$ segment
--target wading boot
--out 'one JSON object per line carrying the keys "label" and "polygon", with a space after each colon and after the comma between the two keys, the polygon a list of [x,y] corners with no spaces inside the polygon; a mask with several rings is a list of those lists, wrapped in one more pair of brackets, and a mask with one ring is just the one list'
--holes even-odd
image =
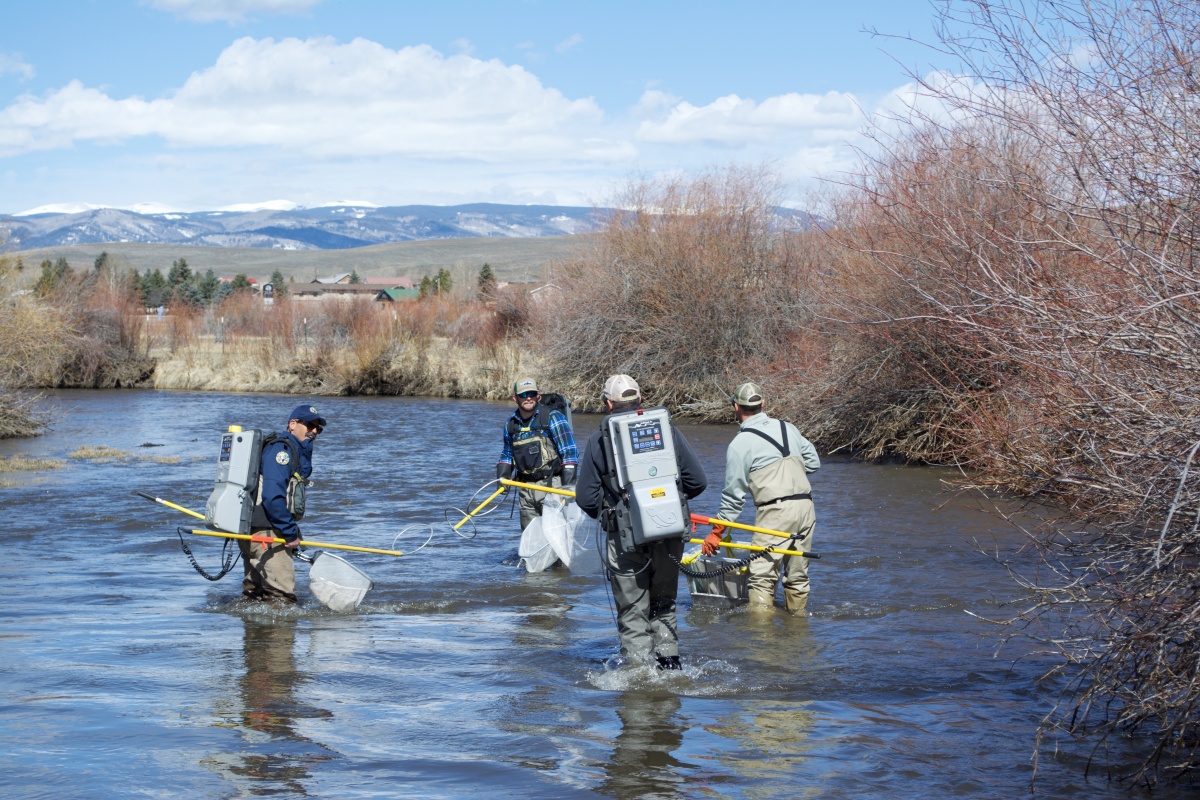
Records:
{"label": "wading boot", "polygon": [[750,587],[748,591],[748,601],[750,610],[760,611],[765,610],[772,610],[774,605],[774,597],[773,593],[768,593],[754,587]]}
{"label": "wading boot", "polygon": [[672,656],[656,656],[657,662],[657,668],[660,670],[682,670],[680,658],[677,654]]}
{"label": "wading boot", "polygon": [[785,591],[785,607],[787,612],[795,616],[801,616],[805,614],[808,600],[808,593],[800,594],[793,594]]}

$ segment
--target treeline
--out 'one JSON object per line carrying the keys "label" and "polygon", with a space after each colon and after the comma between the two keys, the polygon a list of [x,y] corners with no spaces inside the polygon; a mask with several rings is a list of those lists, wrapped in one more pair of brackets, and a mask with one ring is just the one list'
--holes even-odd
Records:
{"label": "treeline", "polygon": [[622,209],[589,249],[557,270],[560,304],[536,309],[528,342],[547,349],[552,382],[595,401],[605,374],[635,374],[651,401],[700,418],[729,420],[727,393],[742,379],[762,380],[775,408],[828,451],[960,467],[965,487],[1014,493],[1056,504],[1053,522],[1027,532],[1039,564],[1013,573],[1032,598],[1007,629],[1014,635],[1036,636],[1059,661],[1050,674],[1069,687],[1060,706],[1044,720],[1043,732],[1146,736],[1154,748],[1135,775],[1146,782],[1190,772],[1200,764],[1200,581],[1200,276],[1197,241],[1200,232],[1200,5],[1179,2],[1127,4],[1115,0],[1039,5],[1036,20],[1024,16],[1025,5],[966,0],[946,5],[940,48],[960,60],[962,76],[913,76],[921,88],[908,114],[880,125],[858,172],[843,177],[821,197],[825,229],[803,234],[779,230],[770,211],[777,198],[769,171],[737,168],[696,176],[633,183],[610,206]]}
{"label": "treeline", "polygon": [[[64,256],[54,260],[43,260],[40,265],[41,272],[33,288],[38,297],[47,298],[88,291],[100,279],[119,282],[127,290],[140,299],[142,307],[175,306],[201,307],[213,305],[238,292],[250,292],[253,286],[244,274],[238,274],[230,281],[223,281],[210,269],[203,274],[191,270],[185,258],[175,259],[165,277],[159,267],[141,274],[132,268],[121,269],[107,252],[102,252],[94,261],[92,270],[75,271]],[[281,275],[277,272],[280,284],[286,292]]]}

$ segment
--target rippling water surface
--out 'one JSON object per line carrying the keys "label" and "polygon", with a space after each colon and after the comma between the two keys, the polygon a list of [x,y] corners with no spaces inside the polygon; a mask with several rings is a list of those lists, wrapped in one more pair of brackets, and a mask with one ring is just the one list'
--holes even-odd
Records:
{"label": "rippling water surface", "polygon": [[[62,470],[10,476],[18,485],[0,489],[0,792],[10,798],[461,797],[568,798],[1017,797],[1029,794],[1035,725],[1053,704],[1055,687],[1034,683],[1046,664],[1012,644],[997,651],[994,632],[969,613],[1001,617],[997,603],[1020,598],[1002,567],[975,551],[976,543],[1010,552],[1021,544],[1017,534],[941,490],[941,472],[828,459],[813,481],[818,517],[809,618],[695,606],[681,583],[682,674],[605,669],[619,648],[605,582],[560,571],[530,575],[515,566],[519,523],[505,510],[481,520],[475,539],[458,538],[444,521],[493,475],[507,405],[397,397],[317,399],[331,425],[318,441],[306,538],[411,551],[435,531],[429,545],[405,558],[348,554],[377,584],[357,613],[333,614],[312,599],[298,564],[302,607],[285,613],[238,604],[240,565],[222,581],[210,584],[189,566],[174,530],[188,518],[129,494],[138,489],[201,510],[208,495],[221,431],[230,424],[278,429],[297,397],[153,392],[77,392],[52,397],[58,416],[49,436],[0,443],[0,456],[20,453],[65,459]],[[1036,797],[1135,797],[1087,766],[1088,745],[1064,742],[1040,756]],[[710,487],[693,509],[715,515],[731,427],[682,427],[709,470]],[[66,458],[79,444],[115,447],[130,457],[101,462]],[[189,542],[203,567],[216,568],[222,544],[193,537]],[[574,425],[581,444],[599,419],[578,414]],[[1179,787],[1155,797],[1191,796]]]}

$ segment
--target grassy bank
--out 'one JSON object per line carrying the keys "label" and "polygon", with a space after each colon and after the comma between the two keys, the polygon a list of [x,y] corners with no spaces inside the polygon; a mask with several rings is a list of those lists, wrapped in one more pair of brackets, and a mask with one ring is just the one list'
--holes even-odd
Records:
{"label": "grassy bank", "polygon": [[317,304],[297,304],[285,300],[267,308],[254,296],[233,297],[216,308],[145,320],[141,346],[156,365],[148,385],[161,389],[276,392],[317,395],[416,395],[487,399],[508,397],[512,380],[519,373],[540,370],[538,353],[521,345],[504,322],[509,300],[486,302],[437,297],[391,306],[360,297]]}
{"label": "grassy bank", "polygon": [[352,347],[332,350],[313,345],[275,354],[266,338],[243,337],[231,342],[218,342],[214,336],[201,336],[174,351],[162,346],[149,352],[157,364],[148,385],[156,389],[242,392],[271,392],[311,395],[414,395],[480,399],[506,399],[511,390],[511,376],[524,371],[536,372],[540,367],[537,357],[506,341],[485,349],[457,343],[446,337],[433,337],[426,341],[398,340],[365,362]]}

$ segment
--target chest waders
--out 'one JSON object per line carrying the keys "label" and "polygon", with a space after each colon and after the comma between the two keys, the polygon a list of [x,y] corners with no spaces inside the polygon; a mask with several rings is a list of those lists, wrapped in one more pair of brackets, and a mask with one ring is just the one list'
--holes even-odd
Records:
{"label": "chest waders", "polygon": [[[554,441],[549,422],[549,412],[540,405],[535,407],[534,413],[525,424],[519,424],[515,418],[510,418],[507,427],[512,447],[513,463],[519,479],[524,482],[535,482],[547,479],[562,471],[562,458]],[[536,424],[544,410],[547,420],[546,424]]]}
{"label": "chest waders", "polygon": [[[741,432],[753,434],[766,440],[781,452],[782,458],[750,473],[749,478],[750,491],[758,510],[755,524],[762,527],[772,527],[761,520],[764,511],[769,513],[772,506],[790,500],[811,499],[811,487],[802,461],[791,454],[785,423],[781,419],[780,424],[782,444],[759,430],[743,428]],[[748,566],[754,561],[769,556],[765,549],[738,561],[732,561],[715,570],[697,571],[680,564],[680,570],[689,577],[699,579],[712,578]],[[779,547],[785,548],[797,538],[793,535],[780,543]]]}

